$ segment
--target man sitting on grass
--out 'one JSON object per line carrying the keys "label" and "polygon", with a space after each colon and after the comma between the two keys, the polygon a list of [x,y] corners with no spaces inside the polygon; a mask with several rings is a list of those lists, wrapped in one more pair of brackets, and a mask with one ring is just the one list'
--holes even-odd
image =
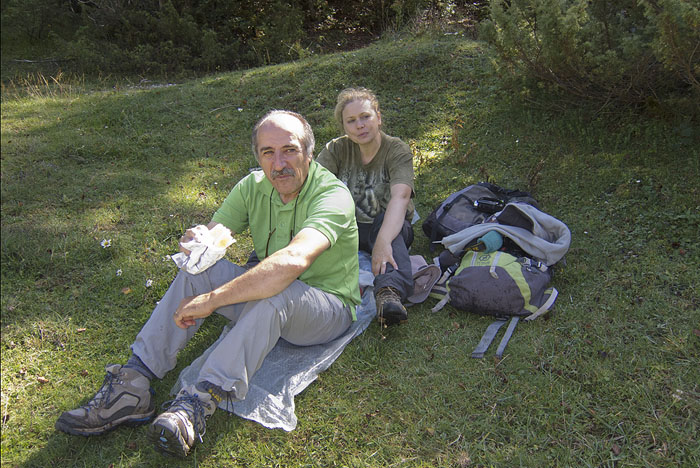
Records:
{"label": "man sitting on grass", "polygon": [[[358,238],[354,204],[348,189],[329,172],[313,160],[314,137],[310,126],[301,115],[287,111],[271,111],[257,123],[252,133],[253,151],[262,168],[240,180],[214,215],[208,227],[213,230],[220,223],[235,233],[249,227],[260,262],[249,270],[222,259],[203,272],[194,275],[181,270],[131,346],[132,354],[126,365],[110,364],[102,387],[86,405],[63,413],[56,423],[56,429],[78,435],[99,435],[123,424],[134,425],[147,423],[155,414],[150,378],[161,378],[176,365],[176,357],[206,318],[215,311],[236,323],[206,360],[199,373],[196,384],[182,389],[168,407],[150,426],[150,434],[158,449],[167,454],[186,456],[205,431],[205,419],[212,415],[220,401],[225,398],[244,399],[248,390],[248,382],[280,337],[296,345],[324,344],[343,334],[355,319],[355,307],[360,301],[358,282]],[[189,254],[182,245],[191,240],[194,233],[188,230],[181,240],[181,249]]]}

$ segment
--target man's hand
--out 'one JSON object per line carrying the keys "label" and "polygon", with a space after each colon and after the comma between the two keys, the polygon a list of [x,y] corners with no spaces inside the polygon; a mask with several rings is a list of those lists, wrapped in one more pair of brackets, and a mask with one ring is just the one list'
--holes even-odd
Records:
{"label": "man's hand", "polygon": [[181,302],[173,318],[177,326],[183,329],[185,329],[195,324],[195,319],[204,318],[212,314],[215,309],[212,305],[209,294],[201,294],[203,295],[185,297]]}
{"label": "man's hand", "polygon": [[185,234],[180,238],[179,245],[179,250],[189,256],[191,251],[184,247],[183,248],[183,243],[187,243],[195,239],[198,231],[214,230],[220,223],[212,221],[205,227],[203,226],[196,226],[192,228],[186,230]]}
{"label": "man's hand", "polygon": [[375,276],[386,273],[387,264],[391,264],[394,268],[398,270],[398,266],[393,257],[393,250],[390,243],[385,243],[377,239],[372,252],[372,271]]}
{"label": "man's hand", "polygon": [[192,229],[188,229],[185,233],[180,239],[179,244],[179,250],[189,256],[191,252],[191,251],[183,247],[183,243],[185,243],[189,242],[195,238],[195,234],[193,230]]}

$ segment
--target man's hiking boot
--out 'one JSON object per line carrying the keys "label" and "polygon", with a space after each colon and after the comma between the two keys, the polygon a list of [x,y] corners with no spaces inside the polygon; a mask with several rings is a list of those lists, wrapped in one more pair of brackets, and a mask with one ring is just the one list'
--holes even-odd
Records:
{"label": "man's hiking boot", "polygon": [[401,303],[400,295],[396,289],[391,287],[381,287],[375,294],[375,298],[378,322],[382,325],[391,325],[406,322],[407,320],[407,312],[405,308]]}
{"label": "man's hiking boot", "polygon": [[158,416],[150,426],[150,436],[154,443],[157,450],[164,454],[180,457],[185,457],[197,441],[202,442],[202,437],[206,431],[206,419],[213,414],[217,406],[217,402],[211,393],[199,390],[193,385],[181,389],[174,400],[166,402],[163,406],[168,406],[167,410]]}
{"label": "man's hiking boot", "polygon": [[86,436],[103,434],[123,424],[134,426],[147,423],[153,418],[155,411],[149,379],[134,369],[127,368],[114,364],[106,367],[107,373],[100,389],[86,405],[73,410],[64,412],[55,423],[55,428],[70,434]]}

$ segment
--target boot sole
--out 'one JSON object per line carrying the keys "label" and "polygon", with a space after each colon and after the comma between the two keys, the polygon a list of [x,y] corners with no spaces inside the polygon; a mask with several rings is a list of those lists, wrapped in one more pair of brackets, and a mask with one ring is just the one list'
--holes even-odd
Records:
{"label": "boot sole", "polygon": [[402,324],[407,322],[407,316],[403,315],[389,315],[385,314],[382,316],[377,318],[380,324],[384,326],[384,325],[388,326],[398,324]]}
{"label": "boot sole", "polygon": [[176,433],[163,426],[152,424],[149,429],[149,436],[153,443],[156,450],[162,454],[179,458],[185,458],[191,449],[181,437],[178,430]]}
{"label": "boot sole", "polygon": [[105,434],[114,430],[121,426],[138,426],[146,424],[152,420],[156,412],[154,411],[143,415],[131,415],[117,420],[111,421],[104,425],[97,428],[82,428],[71,426],[66,422],[64,422],[59,419],[55,424],[55,429],[73,435],[77,435],[87,437]]}

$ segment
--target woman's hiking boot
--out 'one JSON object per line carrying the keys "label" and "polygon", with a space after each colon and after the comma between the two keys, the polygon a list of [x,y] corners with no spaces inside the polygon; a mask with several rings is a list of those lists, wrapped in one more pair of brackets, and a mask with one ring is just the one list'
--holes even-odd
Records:
{"label": "woman's hiking boot", "polygon": [[401,303],[401,299],[398,290],[392,287],[383,287],[375,292],[375,298],[377,313],[377,317],[380,324],[386,326],[399,323],[403,323],[407,321],[407,312],[405,308]]}
{"label": "woman's hiking boot", "polygon": [[92,399],[85,405],[70,411],[63,412],[55,424],[55,429],[75,435],[89,436],[103,434],[121,425],[136,425],[145,424],[153,418],[155,412],[153,400],[153,392],[151,388],[149,379],[134,369],[123,367],[117,364],[106,366],[107,373],[101,387]]}

